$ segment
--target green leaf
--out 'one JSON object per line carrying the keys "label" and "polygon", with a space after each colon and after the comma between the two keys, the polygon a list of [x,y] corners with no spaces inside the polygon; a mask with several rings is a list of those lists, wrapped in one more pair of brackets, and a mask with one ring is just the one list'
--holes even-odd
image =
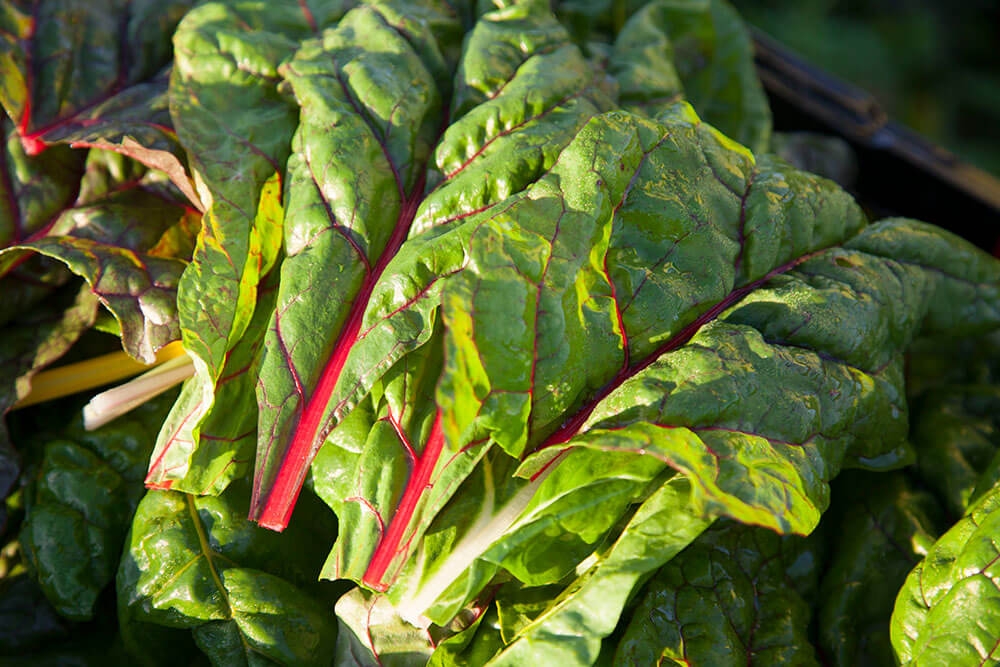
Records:
{"label": "green leaf", "polygon": [[187,172],[185,154],[171,125],[168,104],[168,91],[169,70],[165,70],[150,80],[127,88],[106,100],[47,130],[37,134],[34,138],[47,144],[64,143],[76,148],[95,148],[112,151],[134,159],[150,168],[160,170],[179,190],[191,205],[202,212],[204,207]]}
{"label": "green leaf", "polygon": [[180,337],[175,301],[177,286],[186,262],[180,259],[156,256],[149,253],[165,233],[183,219],[185,210],[153,192],[136,189],[112,193],[108,198],[65,211],[55,223],[47,237],[15,246],[22,250],[31,250],[62,261],[75,273],[84,278],[101,301],[115,316],[120,325],[123,346],[130,355],[147,363],[153,363],[157,350]]}
{"label": "green leaf", "polygon": [[114,0],[81,4],[68,0],[49,0],[37,3],[16,0],[5,5],[2,16],[5,38],[0,41],[0,75],[6,83],[0,88],[0,102],[16,124],[29,153],[42,152],[47,133],[57,132],[66,125],[78,122],[87,112],[129,87],[154,77],[171,58],[170,37],[177,23],[192,3],[188,0],[172,0],[167,3],[146,1]]}
{"label": "green leaf", "polygon": [[941,517],[940,507],[933,496],[914,487],[903,474],[848,473],[839,478],[834,486],[835,503],[840,499],[840,507],[825,530],[829,536],[829,562],[823,577],[817,609],[818,645],[831,664],[839,665],[885,665],[893,662],[889,633],[889,621],[898,592],[910,570],[925,556],[940,533]]}
{"label": "green leaf", "polygon": [[[362,309],[387,260],[405,239],[423,184],[420,167],[426,159],[442,102],[431,73],[407,37],[396,30],[376,7],[363,6],[349,12],[335,28],[324,33],[322,39],[305,43],[283,71],[302,110],[288,166],[289,177],[285,250],[277,307],[267,337],[259,390],[261,435],[252,514],[266,526],[279,527],[288,521],[283,509],[265,511],[272,501],[267,497],[290,440],[293,458],[302,456],[295,450],[304,444],[311,459],[322,440],[314,432],[326,398],[320,385],[335,382],[352,341],[360,331]],[[296,494],[307,469],[299,466],[300,478],[293,483]],[[363,48],[369,42],[383,45],[377,52]]]}
{"label": "green leaf", "polygon": [[54,441],[46,446],[37,486],[20,536],[26,558],[38,575],[40,583],[47,596],[61,615],[74,620],[91,619],[98,595],[113,577],[121,543],[127,530],[130,509],[125,501],[123,483],[119,475],[98,457],[86,449],[68,441]]}
{"label": "green leaf", "polygon": [[156,431],[173,398],[172,393],[143,406],[135,412],[93,432],[85,432],[79,422],[65,432],[66,439],[46,443],[41,464],[27,492],[26,516],[19,537],[25,557],[46,595],[60,615],[73,620],[89,619],[93,616],[98,596],[113,579],[132,514],[142,494],[142,481]]}
{"label": "green leaf", "polygon": [[517,633],[514,639],[489,663],[499,665],[520,665],[535,661],[544,664],[589,665],[596,661],[602,639],[614,629],[625,605],[636,586],[664,563],[669,561],[697,537],[712,522],[690,511],[689,497],[691,490],[688,480],[681,476],[674,476],[659,488],[636,512],[617,539],[605,553],[598,552],[587,568],[539,615]]}
{"label": "green leaf", "polygon": [[[671,474],[659,460],[631,453],[604,452],[582,449],[568,453],[564,462],[532,480],[523,480],[512,475],[517,463],[499,451],[488,453],[465,480],[460,490],[430,524],[414,557],[405,565],[400,576],[401,584],[388,591],[405,618],[417,623],[423,617],[443,625],[480,594],[484,587],[503,569],[527,585],[538,586],[562,581],[599,548],[625,517],[631,516],[633,506],[642,502]],[[435,502],[434,493],[428,493],[428,504]]]}
{"label": "green leaf", "polygon": [[243,478],[252,459],[256,442],[257,412],[254,390],[262,351],[263,335],[276,300],[278,270],[273,270],[264,280],[258,293],[258,302],[245,336],[239,340],[227,355],[224,374],[216,387],[214,400],[227,409],[209,411],[199,423],[198,419],[205,413],[199,380],[194,378],[187,380],[176,403],[163,423],[149,465],[146,483],[149,488],[167,489],[200,495],[219,495],[233,479]]}
{"label": "green leaf", "polygon": [[[244,396],[246,382],[230,383],[226,380],[245,373],[262,340],[264,329],[252,323],[258,303],[270,308],[271,299],[261,294],[261,283],[279,260],[284,210],[281,202],[285,162],[296,123],[295,106],[279,89],[278,65],[295,51],[297,43],[338,18],[343,10],[339,1],[294,5],[246,1],[205,3],[189,13],[174,34],[176,57],[168,93],[171,116],[199,187],[199,197],[207,209],[194,253],[178,284],[177,305],[185,349],[194,359],[196,374],[173,417],[161,433],[158,457],[180,442],[179,452],[168,456],[185,462],[202,445],[211,451],[196,455],[212,461],[243,458],[238,441],[254,436],[247,424],[255,420],[255,409],[233,413],[226,403],[234,393]],[[151,471],[151,481],[162,488],[176,481],[189,491],[219,493],[238,470],[219,475],[219,466],[203,479],[185,479],[191,467],[183,462],[174,472]],[[221,394],[220,414],[213,416],[217,393]],[[220,454],[218,441],[229,451]]]}
{"label": "green leaf", "polygon": [[770,531],[730,522],[719,522],[659,571],[647,587],[614,657],[615,665],[771,665],[775,664],[820,665],[808,635],[811,610],[796,589],[789,571],[802,554],[808,552],[808,542],[802,538],[777,535]]}
{"label": "green leaf", "polygon": [[[80,179],[83,174],[85,153],[64,147],[56,147],[38,156],[28,156],[10,122],[2,118],[0,128],[6,144],[0,154],[0,249],[46,235],[64,209],[68,208],[76,198],[80,187]],[[10,271],[12,256],[0,260],[0,276]]]}
{"label": "green leaf", "polygon": [[[321,590],[311,583],[323,553],[312,547],[333,535],[328,513],[302,517],[312,525],[294,524],[284,537],[261,530],[246,520],[246,486],[236,483],[221,497],[198,497],[170,491],[150,491],[139,504],[119,570],[117,582],[120,613],[129,621],[190,630],[195,642],[213,661],[240,664],[330,664],[337,635],[332,609]],[[141,633],[132,634],[130,650],[142,654]]]}
{"label": "green leaf", "polygon": [[179,139],[187,150],[207,211],[195,255],[183,278],[178,299],[186,349],[202,361],[199,373],[204,383],[214,384],[223,368],[225,354],[244,332],[252,316],[258,283],[274,263],[279,249],[281,218],[267,210],[257,211],[268,181],[276,182],[278,189],[295,122],[295,107],[278,92],[278,64],[295,50],[296,40],[314,33],[313,15],[294,5],[271,6],[249,1],[228,3],[208,2],[187,14],[174,35],[175,60],[169,88],[170,111]]}
{"label": "green leaf", "polygon": [[997,661],[997,648],[1000,644],[1000,592],[996,583],[997,553],[996,536],[1000,530],[1000,492],[995,488],[969,509],[965,516],[933,545],[926,557],[908,576],[897,598],[890,628],[891,638],[897,661],[903,665],[926,664],[985,664]]}
{"label": "green leaf", "polygon": [[[656,124],[613,113],[594,121],[564,153],[550,175],[483,225],[471,239],[468,267],[445,288],[446,365],[438,397],[451,446],[489,438],[514,455],[537,450],[518,474],[529,476],[544,467],[564,443],[647,452],[690,474],[703,510],[786,531],[809,533],[828,502],[827,482],[846,464],[884,466],[907,460],[901,354],[919,330],[956,325],[980,330],[996,321],[997,265],[953,236],[912,221],[889,220],[866,228],[855,204],[831,182],[794,171],[779,161],[757,161],[699,122],[688,106],[680,106]],[[587,179],[569,177],[580,163],[589,167]]]}
{"label": "green leaf", "polygon": [[[330,429],[401,356],[429,341],[441,279],[462,267],[464,231],[491,207],[526,186],[552,165],[559,151],[588,119],[610,105],[599,71],[595,73],[542,2],[515,5],[484,14],[468,36],[458,72],[450,120],[431,156],[430,147],[439,128],[441,96],[429,66],[421,59],[423,41],[391,37],[392,51],[361,56],[354,41],[389,30],[375,9],[361,8],[324,39],[325,57],[308,45],[288,66],[288,76],[304,109],[290,167],[289,208],[308,207],[285,232],[290,258],[282,265],[282,290],[262,371],[259,400],[262,406],[255,511],[263,525],[281,527],[305,475],[304,463],[312,459]],[[396,104],[398,83],[366,74],[387,58],[412,75],[405,85],[418,87],[393,114],[353,111],[351,100],[362,110]],[[307,169],[304,156],[326,154],[332,166],[321,173]],[[414,116],[421,126],[404,132],[397,128],[398,117]],[[330,119],[346,114],[335,130],[345,135],[330,141]],[[356,180],[359,156],[364,156],[368,179]],[[329,87],[329,77],[340,77],[345,88]],[[333,200],[326,192],[345,194]]]}

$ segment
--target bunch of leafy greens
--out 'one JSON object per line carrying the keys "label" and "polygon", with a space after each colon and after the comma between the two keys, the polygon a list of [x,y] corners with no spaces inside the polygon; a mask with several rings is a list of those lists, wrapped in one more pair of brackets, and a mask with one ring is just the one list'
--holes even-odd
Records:
{"label": "bunch of leafy greens", "polygon": [[[32,664],[148,663],[279,664],[819,664],[885,664],[888,660],[964,663],[990,660],[1000,638],[992,510],[997,506],[995,339],[984,337],[1000,326],[1000,262],[948,232],[905,218],[872,222],[841,187],[768,154],[772,129],[744,25],[724,0],[520,2],[186,2],[15,0],[0,7],[0,100],[7,112],[0,175],[2,411],[27,396],[34,374],[61,356],[84,357],[112,342],[143,362],[178,338],[192,361],[184,386],[95,431],[83,430],[77,398],[14,413],[0,436],[0,490],[5,495],[0,601],[0,650]],[[968,335],[975,355],[942,342]]]}

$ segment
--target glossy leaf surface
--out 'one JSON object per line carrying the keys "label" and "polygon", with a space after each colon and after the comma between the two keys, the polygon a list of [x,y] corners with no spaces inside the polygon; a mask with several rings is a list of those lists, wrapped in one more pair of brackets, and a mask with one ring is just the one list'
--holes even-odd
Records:
{"label": "glossy leaf surface", "polygon": [[[180,492],[150,491],[139,504],[118,573],[119,610],[128,621],[189,630],[196,644],[216,663],[257,664],[271,662],[282,664],[330,664],[336,639],[336,626],[331,605],[311,582],[321,554],[297,541],[290,541],[256,527],[246,519],[246,488],[239,485],[223,496],[198,498]],[[313,513],[313,526],[300,525],[292,532],[312,543],[332,529],[329,519]],[[144,654],[141,644],[129,649]]]}
{"label": "glossy leaf surface", "polygon": [[[463,256],[460,237],[449,235],[449,227],[471,225],[477,215],[528,184],[547,168],[581,125],[611,103],[599,85],[601,81],[542,3],[523,3],[485,14],[469,35],[455,84],[449,125],[438,138],[443,92],[433,74],[440,67],[425,54],[452,50],[428,33],[400,39],[391,28],[395,15],[391,5],[355,9],[321,45],[304,46],[285,72],[304,110],[290,161],[289,218],[285,244],[290,256],[282,266],[282,289],[261,371],[261,415],[255,511],[264,525],[282,526],[310,462],[331,426],[406,352],[427,341],[439,278],[460,269]],[[396,107],[400,82],[372,75],[389,60],[394,68],[411,73],[403,106]],[[357,45],[384,33],[392,50],[366,55]],[[320,173],[305,158],[329,150],[328,167]],[[450,10],[432,4],[422,12],[455,22]],[[343,138],[330,142],[328,127],[335,118]],[[357,180],[359,156],[364,156],[366,179]],[[401,275],[393,264],[416,268],[416,274]],[[412,116],[412,127],[403,131],[397,126]],[[327,85],[331,78],[342,80],[343,89]]]}
{"label": "glossy leaf surface", "polygon": [[79,422],[66,430],[65,437],[74,438],[48,442],[34,485],[30,489],[26,517],[19,537],[25,556],[48,598],[60,615],[75,620],[91,618],[99,595],[114,578],[120,556],[120,548],[131,522],[132,513],[142,494],[142,481],[157,429],[174,397],[170,394],[92,433],[84,432]]}
{"label": "glossy leaf surface", "polygon": [[808,628],[811,612],[786,571],[806,546],[801,538],[779,536],[767,530],[724,522],[712,528],[659,572],[649,584],[615,655],[615,663],[625,665],[764,665],[777,664],[820,665],[817,656],[808,640]]}
{"label": "glossy leaf surface", "polygon": [[892,619],[891,634],[897,660],[903,665],[936,664],[987,664],[997,660],[997,648],[1000,644],[1000,594],[996,582],[997,553],[996,538],[998,531],[1000,496],[995,488],[971,507],[965,516],[933,545],[924,561],[911,572],[899,593]]}
{"label": "glossy leaf surface", "polygon": [[[260,298],[260,283],[279,259],[283,213],[281,195],[284,166],[296,120],[295,107],[278,91],[278,65],[294,51],[298,40],[313,34],[342,13],[341,2],[302,3],[298,5],[272,5],[256,2],[217,2],[204,4],[186,16],[174,36],[176,50],[169,91],[170,112],[179,139],[186,149],[206,212],[193,256],[178,285],[177,305],[185,348],[195,361],[196,377],[185,391],[182,402],[160,435],[157,452],[184,462],[202,443],[214,450],[217,436],[226,441],[252,437],[253,408],[247,405],[238,415],[248,417],[235,428],[212,425],[231,421],[236,414],[223,407],[223,414],[211,417],[217,391],[232,396],[232,379],[246,372],[264,331],[258,327],[248,331]],[[151,484],[166,489],[175,483],[192,492],[221,491],[232,477],[212,475],[209,480],[187,480],[188,464],[152,471]],[[216,452],[207,452],[206,458],[216,460]],[[177,454],[168,453],[176,444]]]}

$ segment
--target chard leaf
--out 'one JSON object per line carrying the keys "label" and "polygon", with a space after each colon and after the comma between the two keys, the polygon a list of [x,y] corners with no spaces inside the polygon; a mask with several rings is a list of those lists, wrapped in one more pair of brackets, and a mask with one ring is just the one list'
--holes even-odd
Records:
{"label": "chard leaf", "polygon": [[183,150],[171,125],[168,104],[169,70],[165,70],[150,80],[130,87],[45,132],[39,134],[34,138],[45,143],[65,143],[75,148],[95,148],[109,150],[136,160],[150,168],[157,169],[167,176],[192,206],[203,212],[204,208],[187,171]]}
{"label": "chard leaf", "polygon": [[[642,502],[663,482],[665,465],[659,461],[627,452],[619,454],[580,449],[568,455],[568,463],[532,480],[521,480],[512,475],[517,463],[498,451],[486,455],[463,483],[463,488],[430,525],[410,563],[392,563],[386,579],[391,579],[395,569],[402,567],[401,584],[388,591],[402,615],[413,623],[426,623],[425,618],[443,625],[477,596],[502,568],[526,584],[538,586],[558,582],[573,573],[578,564],[600,547],[634,505]],[[428,493],[428,507],[436,501],[434,490]]]}
{"label": "chard leaf", "polygon": [[253,317],[245,334],[228,353],[223,375],[216,386],[214,400],[226,410],[211,410],[198,424],[197,419],[204,413],[201,387],[197,378],[187,379],[177,401],[163,423],[150,462],[145,484],[150,488],[169,489],[199,495],[218,495],[235,479],[243,477],[251,460],[256,442],[257,408],[254,393],[263,341],[263,332],[273,311],[277,293],[278,270],[272,270],[261,284]]}
{"label": "chard leaf", "polygon": [[93,291],[119,322],[124,350],[137,359],[150,364],[154,361],[156,351],[180,336],[175,303],[177,284],[187,262],[177,258],[155,256],[148,253],[171,227],[179,224],[185,216],[184,208],[165,201],[157,194],[140,190],[132,190],[112,194],[106,199],[66,211],[54,225],[48,236],[16,246],[22,250],[32,250],[61,261],[72,271],[86,280]]}
{"label": "chard leaf", "polygon": [[[889,220],[867,227],[854,203],[833,184],[769,159],[755,160],[697,120],[685,105],[655,123],[615,113],[594,120],[561,155],[551,172],[499,210],[477,217],[465,269],[448,280],[442,294],[446,366],[436,394],[440,413],[420,455],[391,468],[378,465],[396,440],[403,449],[428,430],[426,419],[401,442],[386,424],[377,398],[340,439],[334,432],[334,455],[317,468],[338,485],[341,506],[354,505],[341,527],[341,554],[373,554],[362,581],[371,588],[387,588],[406,619],[445,620],[503,570],[537,584],[524,569],[482,555],[503,548],[545,475],[574,447],[654,458],[691,475],[694,506],[707,517],[725,515],[785,532],[809,533],[830,501],[827,483],[845,464],[887,468],[909,460],[901,353],[920,329],[995,327],[997,266],[955,237],[912,221]],[[527,455],[514,480],[492,445],[513,455]],[[357,576],[332,554],[325,575]],[[461,531],[471,518],[478,536],[466,540]],[[697,194],[683,196],[688,183],[699,183]],[[383,507],[398,507],[390,523]],[[586,165],[588,178],[575,177],[580,165]],[[854,322],[849,331],[828,322]],[[955,314],[955,304],[978,304]],[[566,562],[582,556],[568,548]],[[376,551],[358,546],[378,540]]]}
{"label": "chard leaf", "polygon": [[[362,310],[389,257],[393,256],[406,236],[423,184],[420,166],[425,162],[441,101],[432,76],[415,48],[373,5],[355,8],[319,40],[305,43],[284,71],[302,109],[289,164],[288,224],[285,230],[286,259],[283,263],[277,306],[267,337],[260,394],[262,444],[251,514],[266,527],[284,527],[307,468],[299,466],[290,479],[275,474],[285,452],[271,453],[271,442],[293,440],[288,456],[311,458],[318,446],[313,446],[329,384],[335,382],[351,345],[360,330]],[[378,52],[363,48],[369,42],[384,45]],[[268,500],[271,492],[283,500]],[[271,510],[271,501],[283,507]]]}
{"label": "chard leaf", "polygon": [[[253,436],[243,421],[234,433],[234,415],[223,402],[222,414],[211,418],[217,391],[227,401],[235,389],[226,390],[227,380],[245,373],[264,332],[259,326],[249,330],[258,303],[268,301],[259,294],[261,282],[279,260],[283,214],[281,200],[282,180],[295,120],[294,106],[278,90],[278,65],[295,51],[298,40],[311,35],[342,13],[340,1],[271,5],[250,1],[209,2],[188,13],[174,35],[176,53],[169,89],[170,112],[179,139],[186,149],[206,212],[194,254],[178,285],[177,306],[185,348],[194,359],[196,378],[185,390],[182,402],[160,435],[157,454],[185,462],[202,444],[214,451],[204,454],[205,459],[218,459],[216,435],[227,441]],[[182,463],[177,469],[151,470],[151,484],[164,489],[179,481],[182,488],[197,492],[219,492],[237,471],[200,480],[185,480],[191,466]],[[176,442],[179,453],[168,454]]]}
{"label": "chard leaf", "polygon": [[[280,191],[280,176],[295,125],[293,105],[277,91],[277,65],[296,48],[294,38],[313,34],[315,18],[301,7],[283,6],[266,7],[255,2],[204,3],[186,16],[174,35],[176,53],[169,91],[171,114],[180,140],[187,149],[208,208],[194,258],[183,279],[179,300],[187,350],[201,359],[215,380],[223,366],[225,353],[243,333],[251,317],[258,283],[277,259],[281,221],[268,204],[259,212],[260,201],[276,197],[264,188],[269,181]],[[242,166],[237,172],[231,168],[235,161]]]}
{"label": "chard leaf", "polygon": [[[768,158],[757,160],[697,120],[688,106],[679,106],[657,123],[618,113],[602,116],[582,130],[544,177],[500,208],[475,215],[464,270],[443,282],[445,365],[437,394],[441,432],[423,417],[401,439],[378,395],[332,436],[330,452],[314,469],[342,519],[339,540],[324,575],[358,577],[358,567],[371,557],[361,581],[374,589],[386,588],[405,619],[447,620],[503,570],[537,584],[524,569],[485,554],[504,549],[545,471],[561,463],[566,447],[650,457],[690,474],[694,506],[706,516],[724,515],[787,532],[809,533],[830,501],[827,483],[844,465],[891,468],[909,460],[901,353],[922,327],[930,332],[953,326],[977,330],[996,325],[997,267],[989,258],[948,234],[912,221],[888,220],[868,227],[855,203],[835,185]],[[524,460],[515,480],[492,445]],[[406,314],[429,326],[427,303]],[[387,468],[394,447],[412,453]],[[581,559],[584,547],[566,552],[566,563]],[[456,230],[429,238],[427,245],[455,234]],[[410,353],[405,365],[427,363]]]}
{"label": "chard leaf", "polygon": [[[0,121],[0,130],[5,140],[4,148],[0,153],[0,249],[45,236],[62,212],[76,200],[84,170],[85,153],[64,147],[56,147],[38,156],[27,155],[17,135],[6,118]],[[0,276],[10,271],[12,257],[7,255],[0,263]]]}
{"label": "chard leaf", "polygon": [[174,396],[170,395],[143,406],[129,415],[91,433],[85,432],[79,422],[64,435],[74,439],[55,440],[46,444],[40,467],[27,491],[26,515],[19,537],[25,557],[48,599],[60,615],[75,621],[93,617],[98,596],[113,579],[120,556],[121,546],[142,492],[142,481],[156,431]]}
{"label": "chard leaf", "polygon": [[[615,628],[624,607],[636,586],[695,539],[712,521],[690,511],[689,497],[691,490],[688,480],[681,476],[674,476],[660,487],[636,512],[617,539],[605,553],[599,553],[593,563],[537,616],[516,635],[489,663],[497,665],[519,665],[534,661],[545,664],[590,665],[596,660],[603,639]],[[498,596],[498,605],[502,616],[506,603],[503,590]],[[516,592],[510,596],[516,600]]]}
{"label": "chard leaf", "polygon": [[787,570],[808,547],[807,541],[793,536],[779,536],[770,531],[725,521],[714,526],[658,572],[647,587],[614,657],[615,665],[767,665],[776,664],[819,665],[816,654],[807,637],[811,611],[797,589]]}
{"label": "chard leaf", "polygon": [[0,42],[0,74],[6,83],[0,88],[0,102],[17,126],[26,150],[32,154],[41,152],[51,137],[85,122],[89,112],[130,87],[152,78],[169,62],[171,51],[170,37],[177,23],[192,3],[188,0],[172,0],[166,3],[159,2],[119,0],[80,4],[69,0],[49,0],[33,3],[21,0],[5,4],[3,11],[4,37]]}
{"label": "chard leaf", "polygon": [[996,581],[997,556],[996,537],[999,530],[1000,490],[995,487],[968,510],[964,517],[941,537],[928,552],[926,558],[909,574],[898,596],[889,627],[897,662],[904,665],[927,664],[986,664],[996,661],[1000,644],[1000,593]]}
{"label": "chard leaf", "polygon": [[16,482],[20,468],[3,418],[17,401],[28,394],[32,376],[44,367],[62,356],[93,323],[97,315],[98,303],[88,288],[72,283],[52,293],[28,311],[8,321],[0,331],[0,365],[5,369],[4,384],[0,389],[0,497],[6,498]]}
{"label": "chard leaf", "polygon": [[[461,268],[463,233],[449,228],[470,226],[484,211],[541,175],[581,125],[611,103],[600,81],[543,3],[522,3],[484,14],[467,38],[453,97],[452,121],[430,154],[438,125],[441,93],[422,54],[428,50],[421,34],[410,41],[386,32],[390,52],[360,55],[350,41],[389,30],[379,8],[359,8],[320,44],[305,46],[286,72],[303,108],[303,116],[290,161],[289,208],[307,207],[285,231],[289,257],[283,264],[279,301],[261,372],[259,401],[262,406],[254,513],[263,526],[282,527],[308,466],[329,430],[403,354],[428,342],[440,279]],[[405,84],[412,89],[392,114],[363,111],[397,103],[399,83],[364,74],[386,58],[413,75]],[[319,174],[308,166],[305,156],[327,154],[332,166]],[[413,131],[404,132],[395,125],[406,115],[416,118]],[[329,118],[345,118],[335,129],[345,137],[330,139]],[[358,159],[365,156],[365,180],[357,181]],[[331,76],[344,82],[342,88],[328,85]],[[425,468],[437,459],[423,456]],[[331,295],[330,285],[344,285]]]}
{"label": "chard leaf", "polygon": [[940,533],[941,517],[940,506],[933,496],[917,488],[902,474],[848,473],[837,479],[834,488],[834,497],[841,493],[840,506],[826,529],[832,550],[822,582],[817,610],[818,646],[830,662],[837,665],[885,665],[893,662],[888,623],[899,590],[911,569],[929,550]]}
{"label": "chard leaf", "polygon": [[[149,491],[139,504],[118,573],[117,584],[120,615],[130,624],[165,626],[189,631],[198,647],[215,663],[238,664],[330,664],[336,639],[336,629],[332,611],[323,591],[311,582],[323,554],[313,547],[334,530],[326,509],[302,518],[312,524],[293,524],[287,538],[263,531],[245,519],[247,490],[244,484],[233,484],[224,496],[198,497],[171,491]],[[125,632],[129,650],[141,655],[144,651],[141,630]]]}
{"label": "chard leaf", "polygon": [[28,157],[12,137],[0,159],[6,168],[0,181],[11,206],[2,213],[3,226],[10,234],[0,252],[0,273],[7,273],[26,261],[30,250],[59,260],[88,281],[94,292],[119,321],[125,350],[138,359],[151,363],[157,349],[180,337],[175,304],[176,285],[186,260],[185,236],[190,236],[191,220],[197,217],[159,183],[129,161],[114,165],[106,159],[87,159],[87,173],[83,172],[85,153],[57,146],[36,157]]}
{"label": "chard leaf", "polygon": [[[537,450],[518,473],[529,477],[545,467],[564,443],[639,451],[658,456],[689,475],[698,490],[693,501],[706,511],[785,531],[810,532],[828,502],[827,482],[845,463],[879,465],[905,460],[905,402],[902,394],[901,353],[920,328],[991,326],[996,317],[997,266],[952,236],[912,221],[889,220],[866,228],[857,206],[831,182],[797,172],[779,162],[753,159],[699,122],[686,105],[654,124],[616,113],[596,119],[561,156],[559,164],[524,196],[482,225],[470,242],[468,267],[445,288],[446,364],[438,394],[447,440],[458,445],[488,438],[515,456]],[[580,164],[590,167],[587,179],[569,177]],[[828,323],[852,321],[851,333]],[[698,194],[684,194],[696,182]]]}
{"label": "chard leaf", "polygon": [[684,97],[697,111],[699,116],[731,138],[759,154],[769,149],[771,131],[771,113],[753,61],[753,48],[748,31],[736,10],[726,0],[700,0],[679,3],[669,0],[655,0],[634,15],[630,20],[647,22],[663,30],[670,40],[673,59],[684,90]]}

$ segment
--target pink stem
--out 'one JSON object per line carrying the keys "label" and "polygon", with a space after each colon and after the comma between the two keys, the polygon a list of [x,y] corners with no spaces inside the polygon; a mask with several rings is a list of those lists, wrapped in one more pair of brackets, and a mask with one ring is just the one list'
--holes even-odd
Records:
{"label": "pink stem", "polygon": [[418,503],[423,496],[424,491],[431,486],[430,479],[442,452],[444,440],[441,424],[441,414],[438,410],[425,448],[418,459],[385,535],[380,540],[362,580],[365,585],[374,590],[383,591],[387,589],[390,582],[385,582],[385,574],[393,559],[405,550],[403,543],[404,536],[410,525]]}

